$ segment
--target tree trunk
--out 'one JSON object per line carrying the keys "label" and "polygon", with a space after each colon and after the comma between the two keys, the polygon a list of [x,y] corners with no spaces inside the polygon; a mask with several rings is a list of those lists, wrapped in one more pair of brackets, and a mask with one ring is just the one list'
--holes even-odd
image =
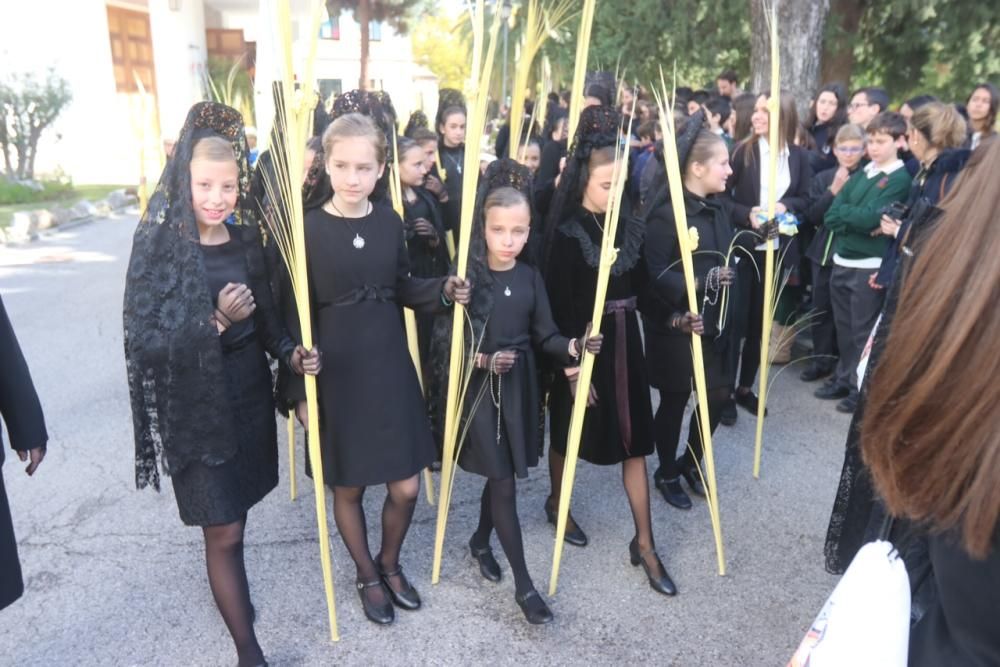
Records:
{"label": "tree trunk", "polygon": [[360,73],[359,89],[366,90],[370,88],[368,71],[369,67],[370,39],[371,0],[359,0],[355,15],[360,25],[361,37]]}
{"label": "tree trunk", "polygon": [[[819,82],[822,37],[831,0],[771,0],[777,3],[781,89],[791,93],[796,99],[800,117],[806,113]],[[766,15],[761,0],[750,0],[752,26],[751,35],[751,91],[764,92],[769,91],[771,74],[770,39]]]}
{"label": "tree trunk", "polygon": [[849,90],[854,61],[854,47],[857,42],[859,25],[866,6],[866,0],[830,0],[830,16],[823,45],[821,79],[823,83],[840,82]]}

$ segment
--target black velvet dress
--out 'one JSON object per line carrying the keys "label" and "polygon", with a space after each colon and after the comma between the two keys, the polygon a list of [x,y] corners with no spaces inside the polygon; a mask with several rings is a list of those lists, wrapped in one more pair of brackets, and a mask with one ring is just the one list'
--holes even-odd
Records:
{"label": "black velvet dress", "polygon": [[375,203],[371,212],[362,218],[345,219],[318,209],[306,213],[305,233],[316,340],[324,356],[324,366],[318,377],[323,465],[326,484],[334,486],[360,487],[409,478],[434,461],[434,448],[420,386],[409,354],[400,305],[429,313],[443,308],[440,297],[444,279],[411,278],[402,220],[390,207]]}
{"label": "black velvet dress", "polygon": [[[606,300],[608,307],[617,308],[603,316],[601,329],[604,339],[601,354],[597,356],[592,379],[598,398],[598,405],[587,408],[579,454],[586,461],[601,465],[612,465],[631,457],[648,455],[654,451],[653,421],[647,371],[637,313],[637,299],[646,281],[646,269],[641,254],[645,223],[636,217],[620,221],[616,243],[620,252],[610,276]],[[593,314],[600,250],[602,216],[595,217],[581,208],[554,232],[546,281],[556,324],[562,333],[575,337],[582,336]],[[557,371],[550,396],[551,446],[558,452],[565,453],[573,400],[565,374]]]}
{"label": "black velvet dress", "polygon": [[202,526],[232,523],[243,518],[248,510],[276,487],[278,480],[277,438],[271,372],[265,350],[286,363],[295,345],[284,331],[266,293],[270,288],[266,280],[251,280],[247,264],[247,251],[240,228],[230,227],[231,241],[217,246],[201,246],[210,293],[216,296],[227,283],[241,283],[249,285],[259,306],[252,317],[236,323],[222,334],[223,365],[228,403],[220,410],[219,419],[232,419],[239,447],[235,455],[217,466],[193,461],[171,477],[180,516],[185,524]]}
{"label": "black velvet dress", "polygon": [[[459,453],[458,463],[465,470],[493,479],[506,479],[515,475],[521,478],[527,477],[527,468],[538,465],[539,413],[541,402],[534,349],[538,349],[562,366],[569,364],[569,339],[560,334],[554,323],[544,283],[538,270],[519,261],[512,270],[493,272],[494,307],[487,323],[480,351],[486,353],[516,349],[520,355],[509,373],[497,376],[480,369],[474,370],[464,404],[464,423],[469,423],[469,431]],[[500,404],[498,420],[497,396]]]}

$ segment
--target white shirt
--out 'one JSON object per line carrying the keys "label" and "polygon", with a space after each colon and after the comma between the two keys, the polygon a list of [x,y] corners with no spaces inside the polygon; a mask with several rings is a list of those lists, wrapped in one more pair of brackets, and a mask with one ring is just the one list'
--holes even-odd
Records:
{"label": "white shirt", "polygon": [[[757,141],[760,152],[760,180],[759,205],[764,211],[768,211],[769,199],[769,171],[770,149],[767,139],[762,137]],[[775,200],[780,200],[786,193],[791,183],[791,178],[789,160],[789,150],[786,145],[779,153],[777,163],[776,195]],[[766,242],[756,246],[755,250],[762,251],[766,250]],[[775,249],[780,246],[780,240],[775,240],[774,245]]]}

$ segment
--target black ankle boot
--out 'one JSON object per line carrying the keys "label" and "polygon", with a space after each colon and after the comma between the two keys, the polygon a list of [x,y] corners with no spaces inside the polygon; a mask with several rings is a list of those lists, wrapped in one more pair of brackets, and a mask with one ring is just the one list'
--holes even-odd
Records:
{"label": "black ankle boot", "polygon": [[[673,596],[677,594],[677,590],[674,583],[667,573],[654,549],[640,553],[636,537],[629,543],[630,561],[633,566],[637,566],[641,564],[646,575],[650,586],[653,590],[667,596]],[[648,565],[644,557],[650,554],[654,556],[662,575],[658,572],[654,573]]]}

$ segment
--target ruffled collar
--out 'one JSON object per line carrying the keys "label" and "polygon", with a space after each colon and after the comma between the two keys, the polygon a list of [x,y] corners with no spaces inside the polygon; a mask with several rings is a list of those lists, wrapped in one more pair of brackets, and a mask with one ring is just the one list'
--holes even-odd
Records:
{"label": "ruffled collar", "polygon": [[[580,207],[573,216],[562,223],[559,228],[563,234],[578,241],[584,261],[591,267],[595,269],[599,267],[601,247],[595,239],[598,223],[603,224],[604,215],[598,216]],[[617,234],[618,255],[610,273],[616,276],[622,275],[634,267],[640,256],[645,233],[645,222],[639,217],[623,213]],[[595,232],[594,236],[586,230],[585,225],[593,227]]]}

